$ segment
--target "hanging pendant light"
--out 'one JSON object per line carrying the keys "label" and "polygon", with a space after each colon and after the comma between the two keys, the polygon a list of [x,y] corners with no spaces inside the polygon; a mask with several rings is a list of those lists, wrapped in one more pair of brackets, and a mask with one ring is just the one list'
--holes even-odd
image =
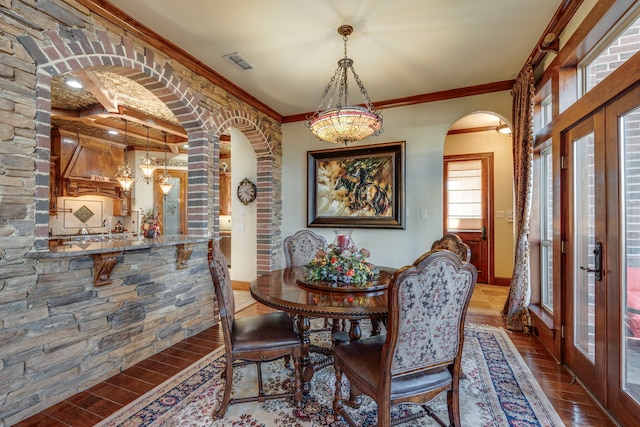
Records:
{"label": "hanging pendant light", "polygon": [[149,127],[147,127],[146,150],[146,154],[139,165],[139,167],[142,171],[144,180],[147,184],[153,181],[153,173],[157,166],[154,160],[150,158],[149,153]]}
{"label": "hanging pendant light", "polygon": [[174,186],[172,179],[174,178],[168,174],[167,169],[167,143],[166,138],[167,140],[166,132],[162,132],[164,133],[164,171],[158,178],[158,184],[165,198],[168,195]]}
{"label": "hanging pendant light", "polygon": [[128,162],[126,161],[127,143],[127,122],[125,119],[124,146],[124,164],[119,166],[118,166],[115,178],[120,185],[124,193],[125,197],[127,197],[133,185],[137,180],[135,176],[132,168],[130,168]]}
{"label": "hanging pendant light", "polygon": [[[383,132],[382,125],[382,116],[379,111],[375,111],[368,94],[362,82],[353,67],[353,60],[347,57],[347,38],[353,31],[353,26],[343,25],[338,28],[338,33],[343,36],[344,44],[344,58],[338,61],[338,67],[322,95],[315,113],[308,120],[306,124],[314,135],[321,140],[329,142],[345,144],[361,140],[373,135],[377,136]],[[347,70],[352,72],[358,88],[364,100],[364,106],[349,106]],[[331,103],[336,98],[336,105],[332,108]],[[326,102],[326,109],[321,111]]]}

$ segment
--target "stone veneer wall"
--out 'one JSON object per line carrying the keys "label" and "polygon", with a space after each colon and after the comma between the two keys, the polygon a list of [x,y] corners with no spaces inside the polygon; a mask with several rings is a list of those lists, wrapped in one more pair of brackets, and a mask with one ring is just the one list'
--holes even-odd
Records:
{"label": "stone veneer wall", "polygon": [[[219,135],[232,126],[244,132],[257,153],[258,187],[258,273],[281,265],[281,127],[276,121],[223,90],[167,54],[163,54],[72,0],[0,0],[0,235],[0,427],[10,425],[104,379],[165,348],[217,322],[211,282],[206,267],[206,235],[218,237],[218,191]],[[189,134],[189,233],[203,238],[192,254],[188,269],[175,270],[175,246],[128,251],[118,258],[110,286],[93,287],[92,257],[40,258],[37,250],[46,250],[48,227],[48,193],[50,142],[50,77],[85,67],[110,68],[146,86],[169,106]]]}

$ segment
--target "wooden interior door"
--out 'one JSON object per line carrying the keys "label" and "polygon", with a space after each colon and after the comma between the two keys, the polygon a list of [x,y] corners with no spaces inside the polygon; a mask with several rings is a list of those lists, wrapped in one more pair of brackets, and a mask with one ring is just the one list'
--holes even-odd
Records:
{"label": "wooden interior door", "polygon": [[471,263],[476,267],[478,274],[477,283],[489,283],[493,282],[493,233],[491,212],[493,212],[493,153],[478,153],[474,154],[444,156],[444,234],[449,233],[457,234],[471,249]]}
{"label": "wooden interior door", "polygon": [[187,171],[181,171],[173,170],[169,172],[175,185],[166,197],[165,197],[157,184],[157,176],[164,171],[157,169],[154,173],[154,177],[155,199],[158,210],[162,215],[160,229],[162,235],[173,235],[188,234],[187,219],[187,189],[188,175]]}

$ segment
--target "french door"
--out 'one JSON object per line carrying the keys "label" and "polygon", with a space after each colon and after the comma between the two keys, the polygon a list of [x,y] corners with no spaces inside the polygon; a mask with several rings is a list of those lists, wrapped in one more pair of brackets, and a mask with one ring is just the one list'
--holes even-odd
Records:
{"label": "french door", "polygon": [[492,240],[493,234],[490,213],[492,209],[493,169],[493,153],[479,153],[464,155],[453,155],[444,157],[444,216],[445,220],[444,233],[455,233],[471,248],[471,263],[477,268],[477,283],[490,283],[492,277],[490,270],[492,263]]}
{"label": "french door", "polygon": [[604,274],[602,262],[605,249],[606,232],[605,149],[602,122],[604,117],[602,113],[592,116],[565,134],[564,161],[566,169],[567,188],[564,193],[566,210],[565,224],[568,238],[565,242],[566,261],[565,276],[567,282],[564,330],[564,361],[602,402],[605,398],[606,380],[605,330],[606,306],[605,292],[608,275]]}
{"label": "french door", "polygon": [[607,192],[616,195],[608,209],[608,234],[609,248],[607,262],[609,269],[609,286],[607,296],[607,307],[611,307],[607,315],[607,346],[609,350],[607,371],[608,393],[606,405],[624,425],[637,425],[640,411],[640,86],[606,107],[606,141],[608,149],[607,170],[616,170],[615,174],[608,174]]}
{"label": "french door", "polygon": [[565,133],[563,145],[565,170],[563,182],[565,214],[564,220],[565,240],[564,288],[565,292],[563,360],[599,400],[625,425],[636,425],[640,406],[640,88],[635,88]]}

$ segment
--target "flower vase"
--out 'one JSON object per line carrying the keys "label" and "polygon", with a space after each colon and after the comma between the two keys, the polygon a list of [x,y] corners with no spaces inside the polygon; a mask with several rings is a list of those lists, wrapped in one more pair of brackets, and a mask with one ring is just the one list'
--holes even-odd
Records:
{"label": "flower vase", "polygon": [[352,230],[340,229],[334,230],[335,236],[334,242],[333,244],[343,250],[347,249],[354,246],[353,241],[351,236]]}

